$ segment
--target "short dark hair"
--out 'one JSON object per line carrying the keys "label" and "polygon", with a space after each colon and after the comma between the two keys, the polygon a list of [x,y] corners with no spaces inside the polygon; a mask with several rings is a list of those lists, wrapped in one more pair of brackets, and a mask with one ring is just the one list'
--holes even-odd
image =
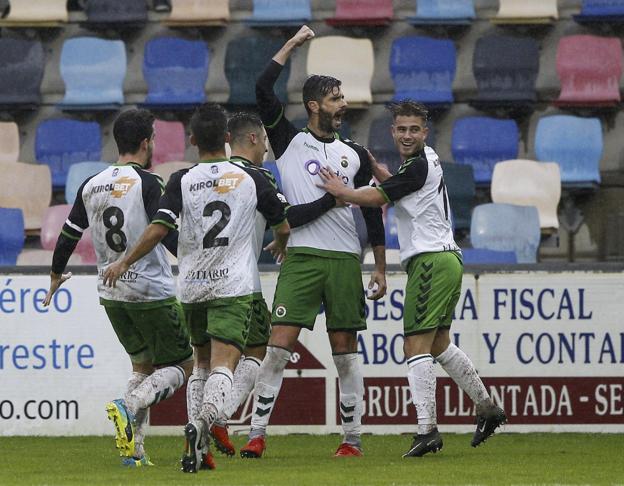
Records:
{"label": "short dark hair", "polygon": [[200,152],[213,152],[224,148],[225,144],[227,128],[227,115],[225,109],[220,105],[215,103],[209,102],[198,107],[193,114],[190,121],[190,128]]}
{"label": "short dark hair", "polygon": [[242,143],[246,134],[253,132],[260,133],[262,129],[263,124],[260,118],[257,114],[249,112],[238,112],[231,116],[228,122],[228,131],[230,135],[230,144],[235,144]]}
{"label": "short dark hair", "polygon": [[312,75],[305,81],[302,92],[304,106],[309,115],[310,111],[307,102],[314,101],[320,102],[328,93],[341,86],[342,82],[336,78],[324,75]]}
{"label": "short dark hair", "polygon": [[155,119],[150,111],[143,109],[131,109],[121,113],[114,122],[113,131],[114,138],[120,155],[127,154],[133,154],[139,151],[141,142],[146,139],[150,140],[153,134],[154,128],[153,126]]}
{"label": "short dark hair", "polygon": [[427,123],[428,117],[428,111],[426,107],[422,104],[412,100],[404,100],[399,102],[394,102],[387,105],[388,110],[390,111],[394,121],[399,116],[410,116],[421,117]]}

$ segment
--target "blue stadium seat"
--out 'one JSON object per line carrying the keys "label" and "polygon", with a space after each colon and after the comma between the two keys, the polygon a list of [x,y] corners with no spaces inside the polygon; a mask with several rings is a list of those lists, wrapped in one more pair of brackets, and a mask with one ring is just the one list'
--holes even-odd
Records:
{"label": "blue stadium seat", "polygon": [[467,232],[470,228],[471,216],[476,190],[473,169],[471,165],[466,165],[441,162],[445,183],[453,216],[453,225],[456,232]]}
{"label": "blue stadium seat", "polygon": [[470,116],[456,120],[453,128],[451,146],[452,154],[456,163],[471,165],[474,171],[474,179],[477,185],[486,185],[490,183],[495,162],[517,158],[519,138],[518,126],[514,120],[505,120],[478,116],[474,117]]}
{"label": "blue stadium seat", "polygon": [[413,25],[469,25],[476,16],[473,0],[416,0],[416,15],[406,18],[407,22]]}
{"label": "blue stadium seat", "polygon": [[113,27],[117,28],[140,27],[147,22],[147,5],[145,0],[87,0],[85,7],[85,11],[87,18],[87,27],[104,27],[108,28]]}
{"label": "blue stadium seat", "polygon": [[465,265],[482,264],[517,264],[516,252],[512,251],[500,251],[484,249],[468,248],[470,249],[462,249],[463,262]]}
{"label": "blue stadium seat", "polygon": [[0,227],[2,227],[0,234],[0,266],[16,266],[17,258],[23,247],[25,239],[24,222],[22,210],[17,208],[0,208]]}
{"label": "blue stadium seat", "polygon": [[52,184],[54,188],[64,188],[66,184],[67,174],[70,166],[79,162],[101,159],[101,141],[100,126],[95,122],[86,122],[67,119],[53,119],[42,121],[37,127],[35,139],[35,154],[36,160],[49,166],[52,174]]}
{"label": "blue stadium seat", "polygon": [[102,39],[94,37],[77,37],[65,40],[61,53],[60,72],[65,84],[65,95],[59,106],[64,110],[116,110],[124,103],[123,84],[126,73],[126,53],[123,41]]}
{"label": "blue stadium seat", "polygon": [[470,236],[473,248],[501,251],[515,251],[517,263],[536,263],[538,250],[540,242],[540,227],[538,209],[533,206],[519,206],[507,204],[498,204],[491,203],[476,206],[473,211]]}
{"label": "blue stadium seat", "polygon": [[[229,42],[226,49],[225,66],[225,73],[230,87],[229,104],[240,105],[256,105],[255,88],[256,80],[272,57],[283,46],[283,40],[258,35],[235,38]],[[287,103],[287,84],[290,72],[290,62],[287,62],[274,87],[275,92],[282,103]],[[248,55],[253,52],[253,56]]]}
{"label": "blue stadium seat", "polygon": [[389,205],[386,211],[384,225],[385,229],[385,233],[386,249],[399,249],[398,230],[397,220],[396,219],[394,206]]}
{"label": "blue stadium seat", "polygon": [[253,12],[250,18],[245,19],[245,23],[252,27],[272,27],[299,26],[310,21],[312,17],[311,10],[310,0],[253,0]]}
{"label": "blue stadium seat", "polygon": [[493,105],[498,108],[502,105],[530,105],[536,101],[536,81],[539,69],[539,47],[537,42],[534,38],[491,35],[477,39],[473,55],[473,70],[478,89],[478,95],[474,101],[474,105]]}
{"label": "blue stadium seat", "polygon": [[624,0],[583,0],[580,14],[572,16],[577,23],[585,24],[586,23],[624,23]]}
{"label": "blue stadium seat", "polygon": [[562,187],[572,189],[594,189],[601,182],[599,166],[603,150],[603,137],[601,123],[598,118],[584,118],[568,115],[554,115],[541,118],[538,122],[535,135],[535,152],[538,161],[556,162],[560,165]]}
{"label": "blue stadium seat", "polygon": [[275,178],[277,182],[280,189],[282,188],[281,177],[280,173],[277,166],[276,161],[270,161],[268,160],[263,162],[263,167],[271,172]]}
{"label": "blue stadium seat", "polygon": [[41,101],[40,87],[44,72],[45,61],[44,52],[41,42],[35,41],[0,37],[0,108],[31,110],[39,106]]}
{"label": "blue stadium seat", "polygon": [[80,186],[87,178],[100,172],[107,168],[109,164],[97,161],[88,161],[75,163],[70,166],[68,171],[65,189],[65,199],[68,204],[73,204],[76,198]]}
{"label": "blue stadium seat", "polygon": [[390,59],[390,70],[395,86],[395,94],[392,100],[397,101],[408,99],[412,99],[431,107],[443,107],[451,104],[453,100],[452,85],[456,69],[456,51],[453,41],[446,39],[436,39],[418,36],[406,36],[398,38],[393,41]]}
{"label": "blue stadium seat", "polygon": [[205,86],[207,80],[210,60],[210,54],[205,41],[195,41],[172,37],[160,37],[149,40],[145,46],[143,68],[143,74],[148,87],[148,92],[144,105],[149,108],[191,109],[206,101]]}

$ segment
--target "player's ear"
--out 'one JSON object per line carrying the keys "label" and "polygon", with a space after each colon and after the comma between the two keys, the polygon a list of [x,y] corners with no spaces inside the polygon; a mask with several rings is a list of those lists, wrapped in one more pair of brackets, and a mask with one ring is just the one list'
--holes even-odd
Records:
{"label": "player's ear", "polygon": [[254,145],[258,143],[258,138],[256,134],[257,133],[251,132],[249,134],[251,144]]}
{"label": "player's ear", "polygon": [[226,131],[225,136],[224,142],[228,144],[229,144],[231,139],[230,132],[227,132]]}
{"label": "player's ear", "polygon": [[307,105],[311,113],[319,114],[320,105],[318,101],[312,100],[310,102],[309,100]]}
{"label": "player's ear", "polygon": [[194,135],[195,134],[191,134],[189,138],[189,141],[192,146],[197,146],[197,141]]}

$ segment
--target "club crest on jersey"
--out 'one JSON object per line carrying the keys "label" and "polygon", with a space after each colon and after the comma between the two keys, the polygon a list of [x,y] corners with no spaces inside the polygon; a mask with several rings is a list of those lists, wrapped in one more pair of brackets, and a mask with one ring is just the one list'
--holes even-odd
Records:
{"label": "club crest on jersey", "polygon": [[212,174],[216,174],[220,171],[219,170],[218,166],[214,165],[210,167],[211,172]]}
{"label": "club crest on jersey", "polygon": [[286,316],[287,312],[286,306],[282,304],[281,304],[277,306],[275,310],[275,315],[280,318],[282,318]]}
{"label": "club crest on jersey", "polygon": [[118,175],[119,171],[119,169],[117,168],[115,168],[112,173],[112,176],[115,177]]}
{"label": "club crest on jersey", "polygon": [[347,168],[348,166],[349,165],[347,156],[344,156],[344,154],[341,158],[341,165],[343,168]]}
{"label": "club crest on jersey", "polygon": [[111,196],[115,198],[120,198],[126,195],[135,184],[136,184],[137,180],[129,177],[122,177],[113,182],[113,187],[111,191]]}

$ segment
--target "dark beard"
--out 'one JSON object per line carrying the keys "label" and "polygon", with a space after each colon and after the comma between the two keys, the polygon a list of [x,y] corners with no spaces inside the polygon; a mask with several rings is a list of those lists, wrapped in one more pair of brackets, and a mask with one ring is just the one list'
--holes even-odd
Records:
{"label": "dark beard", "polygon": [[333,119],[333,115],[327,111],[321,110],[319,112],[319,129],[323,132],[330,133],[334,133],[334,128],[332,123]]}

